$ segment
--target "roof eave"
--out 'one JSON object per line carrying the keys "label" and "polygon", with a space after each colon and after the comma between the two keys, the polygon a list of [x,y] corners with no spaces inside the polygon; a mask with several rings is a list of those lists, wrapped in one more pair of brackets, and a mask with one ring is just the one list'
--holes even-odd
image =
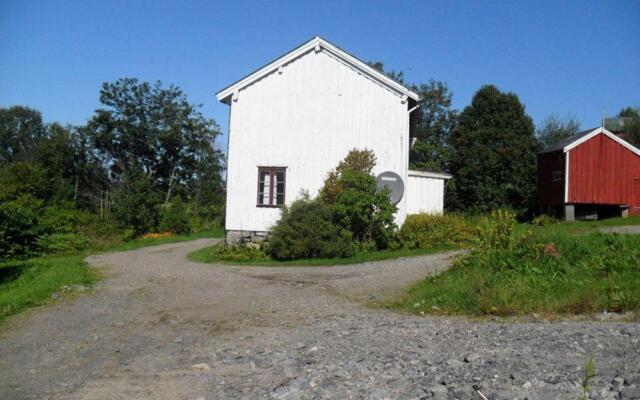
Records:
{"label": "roof eave", "polygon": [[444,180],[451,179],[453,176],[449,174],[445,173],[428,171],[408,170],[408,175],[411,176],[421,177],[425,178],[444,179]]}

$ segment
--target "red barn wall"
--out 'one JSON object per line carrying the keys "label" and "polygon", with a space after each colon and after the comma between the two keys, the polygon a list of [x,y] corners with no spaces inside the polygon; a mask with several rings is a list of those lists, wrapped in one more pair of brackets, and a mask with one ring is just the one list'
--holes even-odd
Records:
{"label": "red barn wall", "polygon": [[640,214],[640,162],[640,157],[622,145],[602,133],[569,151],[569,203],[586,204],[621,205],[629,205],[631,214]]}
{"label": "red barn wall", "polygon": [[[561,150],[556,152],[538,154],[537,163],[538,161],[537,176],[537,197],[539,206],[556,206],[564,204],[565,181],[564,182],[565,166],[565,156]],[[554,171],[560,171],[561,175],[561,180],[557,181],[552,180]]]}

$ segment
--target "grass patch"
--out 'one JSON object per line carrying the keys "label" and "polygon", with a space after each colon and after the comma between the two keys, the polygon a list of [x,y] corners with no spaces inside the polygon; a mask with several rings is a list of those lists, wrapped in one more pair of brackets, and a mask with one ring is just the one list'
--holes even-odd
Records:
{"label": "grass patch", "polygon": [[[534,226],[533,229],[537,234],[549,235],[558,234],[578,234],[594,232],[601,228],[635,225],[640,225],[640,216],[634,216],[626,218],[612,218],[595,221],[586,221],[564,222],[552,223],[541,226]],[[518,224],[515,228],[515,233],[523,233],[532,228],[532,224]]]}
{"label": "grass patch", "polygon": [[86,252],[75,254],[37,257],[23,260],[11,260],[0,264],[0,323],[6,318],[30,307],[46,304],[54,293],[62,291],[63,288],[78,285],[90,286],[100,278],[95,270],[90,269],[84,261],[88,254],[109,251],[121,251],[132,250],[148,246],[192,240],[200,238],[215,238],[222,237],[225,231],[221,228],[180,236],[173,236],[150,239],[138,239],[127,242],[106,244],[92,249]]}
{"label": "grass patch", "polygon": [[280,261],[271,259],[263,260],[241,261],[231,261],[223,259],[217,256],[216,248],[220,245],[215,245],[198,250],[189,254],[188,258],[193,261],[197,262],[236,265],[267,266],[325,266],[354,264],[392,259],[396,258],[417,256],[431,254],[453,250],[455,246],[441,246],[428,249],[408,249],[360,252],[351,257],[345,258],[321,258]]}
{"label": "grass patch", "polygon": [[618,312],[640,310],[640,235],[623,235],[589,232],[579,235],[568,235],[565,227],[550,230],[539,230],[519,236],[514,244],[500,248],[473,249],[467,254],[460,256],[451,269],[438,276],[428,278],[409,289],[406,297],[392,305],[414,313],[453,314],[478,316],[489,315],[510,316],[530,313],[555,314],[579,314],[606,311]]}
{"label": "grass patch", "polygon": [[37,306],[45,303],[51,298],[52,294],[67,286],[78,285],[88,286],[94,283],[98,277],[95,271],[89,269],[84,261],[84,255],[70,255],[64,256],[39,257],[26,260],[12,261],[0,264],[0,321],[29,307]]}

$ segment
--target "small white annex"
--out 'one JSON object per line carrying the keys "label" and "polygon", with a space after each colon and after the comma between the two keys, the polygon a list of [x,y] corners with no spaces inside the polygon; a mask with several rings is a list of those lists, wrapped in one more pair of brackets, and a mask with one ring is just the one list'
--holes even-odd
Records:
{"label": "small white annex", "polygon": [[242,236],[267,233],[280,216],[280,207],[293,202],[303,190],[315,197],[328,173],[354,148],[373,150],[377,158],[374,174],[391,171],[401,177],[404,190],[398,204],[396,222],[400,225],[409,213],[442,213],[444,184],[449,175],[438,173],[409,170],[410,114],[420,105],[418,94],[320,37],[316,37],[217,93],[218,100],[230,106],[227,171],[226,229],[229,240],[237,240]]}

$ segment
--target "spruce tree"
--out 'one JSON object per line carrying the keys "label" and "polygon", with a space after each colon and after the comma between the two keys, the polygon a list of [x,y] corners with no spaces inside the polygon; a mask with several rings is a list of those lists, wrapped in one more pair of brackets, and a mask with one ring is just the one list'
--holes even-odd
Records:
{"label": "spruce tree", "polygon": [[474,96],[470,105],[461,113],[458,126],[454,129],[451,139],[451,171],[455,177],[448,196],[449,207],[470,212],[483,212],[502,207],[523,211],[532,206],[535,190],[536,144],[532,119],[525,112],[525,107],[514,93],[504,93],[491,84],[480,88]]}

